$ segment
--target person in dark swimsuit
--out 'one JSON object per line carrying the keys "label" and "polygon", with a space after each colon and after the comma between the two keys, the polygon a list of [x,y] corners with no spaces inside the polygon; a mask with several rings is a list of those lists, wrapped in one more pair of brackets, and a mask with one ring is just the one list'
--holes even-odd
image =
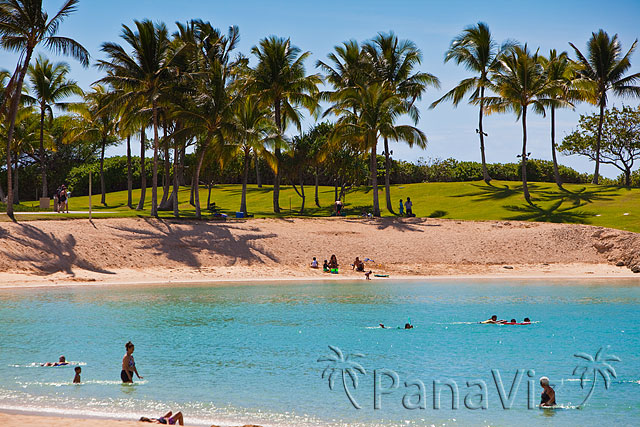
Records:
{"label": "person in dark swimsuit", "polygon": [[134,350],[134,346],[130,341],[125,344],[126,352],[125,356],[123,358],[122,363],[121,380],[125,383],[133,383],[133,374],[135,373],[139,379],[144,379],[139,374],[136,368],[134,359],[132,355]]}
{"label": "person in dark swimsuit", "polygon": [[541,396],[541,400],[540,407],[551,407],[556,405],[556,399],[555,392],[552,387],[550,387],[549,383],[549,379],[546,377],[540,377],[540,384],[543,389]]}
{"label": "person in dark swimsuit", "polygon": [[153,418],[141,417],[140,420],[142,422],[146,422],[158,424],[171,425],[176,425],[176,423],[179,425],[184,425],[183,414],[180,412],[172,415],[171,410],[166,414],[158,418]]}

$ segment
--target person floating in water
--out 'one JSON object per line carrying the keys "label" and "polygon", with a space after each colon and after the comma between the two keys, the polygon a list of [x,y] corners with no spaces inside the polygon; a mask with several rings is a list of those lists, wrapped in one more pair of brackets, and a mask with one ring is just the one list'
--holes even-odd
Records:
{"label": "person floating in water", "polygon": [[48,367],[66,366],[66,365],[70,364],[66,361],[66,359],[64,355],[61,355],[59,358],[58,362],[48,362],[41,364],[41,366]]}
{"label": "person floating in water", "polygon": [[81,375],[80,377],[81,371],[81,367],[77,366],[74,370],[75,370],[75,376],[73,380],[73,383],[77,383],[75,384],[81,383]]}
{"label": "person floating in water", "polygon": [[386,328],[384,324],[380,323],[379,326],[383,329],[385,329]]}
{"label": "person floating in water", "polygon": [[479,323],[486,324],[501,324],[506,323],[506,320],[498,320],[497,315],[493,315],[490,319],[481,322]]}
{"label": "person floating in water", "polygon": [[133,383],[133,374],[135,373],[139,379],[144,379],[138,373],[132,353],[134,352],[134,346],[130,341],[125,344],[126,352],[125,356],[123,358],[122,363],[121,380],[125,383]]}
{"label": "person floating in water", "polygon": [[406,323],[404,327],[404,329],[413,329],[413,325],[409,324],[411,323]]}
{"label": "person floating in water", "polygon": [[540,407],[551,407],[556,405],[556,397],[554,389],[549,385],[549,379],[544,376],[540,378],[540,384],[543,389],[541,396],[541,400]]}
{"label": "person floating in water", "polygon": [[523,323],[531,323],[531,320],[527,317],[525,317],[523,321]]}

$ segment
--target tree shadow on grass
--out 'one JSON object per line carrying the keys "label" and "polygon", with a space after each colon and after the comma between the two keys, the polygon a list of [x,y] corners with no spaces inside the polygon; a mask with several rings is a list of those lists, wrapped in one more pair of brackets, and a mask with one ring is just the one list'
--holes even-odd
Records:
{"label": "tree shadow on grass", "polygon": [[75,277],[74,267],[81,269],[104,274],[116,274],[112,272],[99,267],[78,255],[75,250],[76,240],[72,234],[68,234],[64,237],[58,237],[51,233],[47,233],[33,226],[26,224],[18,224],[18,228],[13,232],[0,237],[4,241],[12,242],[14,247],[19,245],[27,249],[21,253],[3,251],[7,257],[19,263],[28,263],[38,275],[49,275],[59,272],[64,272]]}
{"label": "tree shadow on grass", "polygon": [[613,200],[616,195],[613,189],[605,187],[604,188],[588,189],[583,186],[580,190],[570,191],[564,188],[553,191],[553,190],[540,191],[538,194],[542,200],[546,201],[559,200],[563,202],[566,201],[572,203],[575,208],[585,203],[592,203],[595,201],[608,201]]}
{"label": "tree shadow on grass", "polygon": [[[245,262],[250,265],[255,263],[264,264],[266,259],[277,262],[278,258],[269,251],[255,242],[276,237],[273,233],[260,233],[260,228],[254,227],[249,229],[236,227],[228,223],[184,223],[150,219],[146,217],[145,221],[151,228],[146,229],[127,227],[110,227],[123,233],[140,249],[148,250],[184,265],[198,268],[202,266],[197,256],[200,253],[227,258],[227,265],[233,265],[241,261]],[[234,234],[233,229],[240,232]]]}
{"label": "tree shadow on grass", "polygon": [[[522,185],[518,185],[514,187],[510,187],[507,185],[496,186],[492,184],[470,184],[477,189],[475,192],[453,195],[451,197],[461,198],[464,197],[473,197],[472,201],[479,202],[479,201],[502,200],[521,193],[523,190]],[[534,184],[529,184],[529,190],[534,191],[538,187]]]}
{"label": "tree shadow on grass", "polygon": [[574,223],[589,224],[589,218],[596,216],[593,212],[577,211],[573,210],[586,205],[586,202],[577,206],[571,206],[560,208],[564,200],[559,200],[547,208],[543,208],[533,203],[525,205],[515,206],[514,205],[502,206],[505,210],[518,214],[505,219],[512,220],[563,223]]}

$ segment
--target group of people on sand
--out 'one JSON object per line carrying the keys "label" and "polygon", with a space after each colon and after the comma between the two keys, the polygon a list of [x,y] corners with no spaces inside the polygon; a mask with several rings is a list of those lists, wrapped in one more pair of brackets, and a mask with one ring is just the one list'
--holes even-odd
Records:
{"label": "group of people on sand", "polygon": [[[327,273],[338,274],[339,270],[338,271],[339,264],[336,255],[332,254],[329,260],[325,259],[322,267],[323,271]],[[354,261],[351,265],[353,270],[364,273],[366,280],[370,280],[371,270],[365,272],[365,265],[363,261],[361,261],[359,257],[356,257]],[[313,257],[310,267],[315,269],[320,268],[316,257]]]}
{"label": "group of people on sand", "polygon": [[507,325],[514,324],[531,324],[531,322],[530,318],[526,317],[523,320],[523,322],[519,323],[514,319],[513,318],[509,321],[502,319],[498,320],[497,315],[493,315],[488,319],[484,321],[479,322],[479,323],[484,324],[503,324]]}

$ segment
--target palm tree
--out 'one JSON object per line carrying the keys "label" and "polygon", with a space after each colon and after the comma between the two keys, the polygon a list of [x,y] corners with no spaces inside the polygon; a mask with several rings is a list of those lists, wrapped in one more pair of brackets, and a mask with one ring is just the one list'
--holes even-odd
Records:
{"label": "palm tree", "polygon": [[41,44],[55,53],[69,55],[80,61],[83,66],[89,66],[89,53],[85,48],[73,39],[56,35],[63,20],[77,10],[78,0],[66,0],[58,11],[51,18],[42,8],[42,0],[0,0],[0,47],[15,52],[19,53],[18,63],[12,80],[10,100],[8,111],[7,150],[7,171],[8,193],[7,213],[12,219],[13,215],[13,197],[11,167],[11,147],[16,119],[20,104],[24,79],[34,51]]}
{"label": "palm tree", "polygon": [[[407,111],[413,122],[417,125],[419,118],[419,111],[414,103],[421,99],[428,86],[439,88],[440,83],[437,77],[425,72],[414,72],[414,68],[420,65],[422,60],[422,53],[411,40],[399,40],[395,34],[392,32],[388,34],[380,33],[372,40],[364,45],[364,50],[372,60],[373,72],[373,78],[378,81],[386,82],[407,104]],[[387,210],[393,214],[390,191],[390,181],[391,165],[388,138],[384,137],[385,165],[385,193]],[[419,147],[424,148],[425,144]]]}
{"label": "palm tree", "polygon": [[330,390],[334,389],[336,375],[340,373],[343,387],[347,396],[352,404],[356,409],[362,408],[353,397],[350,392],[346,380],[347,376],[350,378],[354,389],[358,388],[358,372],[366,376],[366,371],[361,364],[351,359],[358,358],[363,358],[365,355],[358,353],[350,354],[345,357],[342,351],[337,347],[329,345],[329,349],[334,353],[320,358],[316,362],[330,362],[322,373],[322,380],[327,376]]}
{"label": "palm tree", "polygon": [[121,36],[128,44],[132,50],[132,54],[127,53],[123,47],[116,43],[111,42],[103,43],[101,49],[110,59],[97,61],[100,68],[107,71],[107,76],[99,80],[121,90],[120,98],[117,102],[121,104],[141,103],[143,108],[150,109],[152,118],[153,130],[153,146],[154,152],[152,182],[152,200],[151,215],[157,217],[158,213],[157,182],[159,139],[159,121],[158,117],[159,105],[169,74],[170,59],[168,55],[170,43],[166,26],[162,24],[155,24],[149,20],[134,21],[135,31],[124,24]]}
{"label": "palm tree", "polygon": [[[310,52],[301,53],[299,48],[291,44],[290,39],[281,38],[273,36],[261,40],[259,44],[250,51],[257,57],[258,63],[254,69],[250,70],[249,80],[253,91],[264,101],[272,105],[276,128],[282,138],[288,122],[292,122],[301,130],[299,107],[303,107],[312,113],[317,107],[318,85],[323,81],[318,74],[306,75],[304,66],[304,62],[309,56]],[[279,194],[281,175],[277,168],[274,179],[273,207],[275,213],[280,213],[279,200]],[[277,161],[281,160],[281,146],[277,143],[274,150]]]}
{"label": "palm tree", "polygon": [[394,125],[397,118],[408,112],[407,104],[387,82],[380,83],[376,82],[368,86],[358,86],[340,91],[339,101],[327,110],[325,114],[332,113],[339,116],[332,139],[336,142],[344,140],[352,140],[357,142],[362,150],[370,150],[370,171],[373,189],[373,216],[380,216],[377,177],[377,141],[381,137],[397,141],[404,141],[410,144],[426,145],[426,137],[422,131],[410,125]]}
{"label": "palm tree", "polygon": [[181,99],[183,105],[175,105],[174,118],[181,121],[184,127],[178,132],[174,132],[174,137],[193,137],[199,140],[197,151],[198,158],[194,175],[196,217],[201,218],[201,211],[199,199],[199,178],[205,156],[212,150],[221,150],[224,146],[225,136],[234,134],[233,114],[240,99],[245,95],[242,91],[234,90],[234,83],[240,67],[247,62],[242,58],[231,61],[231,53],[235,48],[239,40],[239,28],[231,26],[226,36],[209,24],[197,20],[195,40],[198,56],[192,65],[191,76],[191,92],[194,96]]}
{"label": "palm tree", "polygon": [[604,348],[600,348],[594,357],[584,352],[574,354],[574,357],[580,358],[586,360],[588,364],[576,366],[572,374],[575,375],[579,372],[581,372],[580,382],[581,388],[584,388],[584,383],[588,375],[592,375],[591,387],[585,399],[579,407],[583,407],[591,397],[595,389],[598,376],[602,376],[606,390],[610,387],[611,377],[617,378],[616,372],[609,362],[618,362],[622,360],[614,355],[608,355],[603,352]]}
{"label": "palm tree", "polygon": [[636,97],[640,96],[640,72],[625,77],[624,75],[631,66],[630,57],[636,47],[638,40],[636,39],[627,53],[622,57],[622,48],[616,33],[612,38],[601,28],[597,33],[593,33],[587,44],[587,57],[572,43],[569,43],[577,55],[579,67],[578,72],[578,82],[585,81],[592,83],[594,87],[593,96],[599,107],[599,124],[596,142],[596,154],[593,184],[599,184],[600,149],[604,112],[608,100],[607,95],[610,90],[617,96]]}
{"label": "palm tree", "polygon": [[240,207],[240,211],[247,215],[247,207],[246,198],[248,178],[248,171],[252,153],[268,159],[270,158],[265,148],[265,143],[270,140],[273,141],[276,130],[271,119],[269,110],[260,104],[258,98],[251,96],[247,96],[243,102],[239,102],[234,113],[234,136],[236,137],[231,139],[236,142],[232,146],[232,154],[239,152],[243,155],[242,191]]}
{"label": "palm tree", "polygon": [[574,84],[575,68],[565,51],[559,54],[552,48],[548,58],[540,57],[544,66],[548,81],[552,85],[554,89],[549,95],[551,100],[550,105],[551,133],[551,147],[555,181],[558,187],[562,189],[562,181],[559,172],[558,167],[555,136],[555,112],[556,108],[569,107],[573,107],[572,101],[578,100],[584,98],[584,92],[577,89]]}
{"label": "palm tree", "polygon": [[537,52],[532,55],[526,45],[512,47],[510,53],[502,56],[499,60],[501,64],[499,70],[493,74],[491,88],[498,96],[485,98],[488,113],[513,111],[522,124],[523,138],[521,160],[521,168],[524,196],[527,202],[531,203],[530,195],[528,190],[526,165],[529,154],[527,150],[527,115],[529,106],[539,114],[545,115],[544,106],[550,103],[549,94],[555,86],[547,80],[544,68]]}
{"label": "palm tree", "polygon": [[[13,187],[13,204],[19,204],[19,175],[20,159],[22,154],[27,153],[32,156],[35,147],[38,140],[38,121],[35,114],[35,108],[28,106],[22,106],[16,117],[14,132],[14,137],[12,143],[12,149],[15,154],[13,161],[13,170],[14,174]],[[2,133],[6,136],[6,126]]]}
{"label": "palm tree", "polygon": [[104,176],[104,162],[105,150],[107,146],[116,142],[118,134],[118,114],[113,108],[113,100],[114,94],[110,92],[103,86],[99,84],[92,85],[92,91],[86,94],[83,102],[71,105],[69,108],[80,116],[82,120],[81,127],[75,131],[74,140],[86,138],[99,143],[101,148],[100,165],[101,203],[106,206],[106,188]]}
{"label": "palm tree", "polygon": [[467,93],[471,92],[469,103],[479,105],[478,133],[480,140],[481,161],[484,181],[489,183],[491,179],[486,166],[485,147],[484,137],[487,135],[484,131],[483,125],[485,90],[490,84],[490,76],[500,68],[500,56],[513,46],[513,42],[507,41],[500,47],[494,40],[487,24],[480,22],[475,26],[470,26],[464,29],[462,33],[453,39],[445,55],[445,62],[454,61],[458,65],[462,64],[470,71],[477,73],[477,76],[465,79],[439,99],[431,104],[430,108],[434,108],[443,101],[451,100],[456,107]]}
{"label": "palm tree", "polygon": [[54,64],[41,54],[36,60],[35,65],[30,65],[28,71],[30,83],[30,89],[33,93],[33,97],[25,97],[27,102],[33,104],[37,104],[40,110],[40,133],[39,154],[41,167],[42,185],[42,197],[47,197],[48,193],[47,184],[47,156],[44,145],[44,131],[45,117],[48,113],[51,121],[53,118],[53,106],[63,110],[69,105],[58,101],[73,95],[83,95],[83,91],[74,80],[67,80],[67,76],[70,71],[69,65],[65,63],[58,63]]}

